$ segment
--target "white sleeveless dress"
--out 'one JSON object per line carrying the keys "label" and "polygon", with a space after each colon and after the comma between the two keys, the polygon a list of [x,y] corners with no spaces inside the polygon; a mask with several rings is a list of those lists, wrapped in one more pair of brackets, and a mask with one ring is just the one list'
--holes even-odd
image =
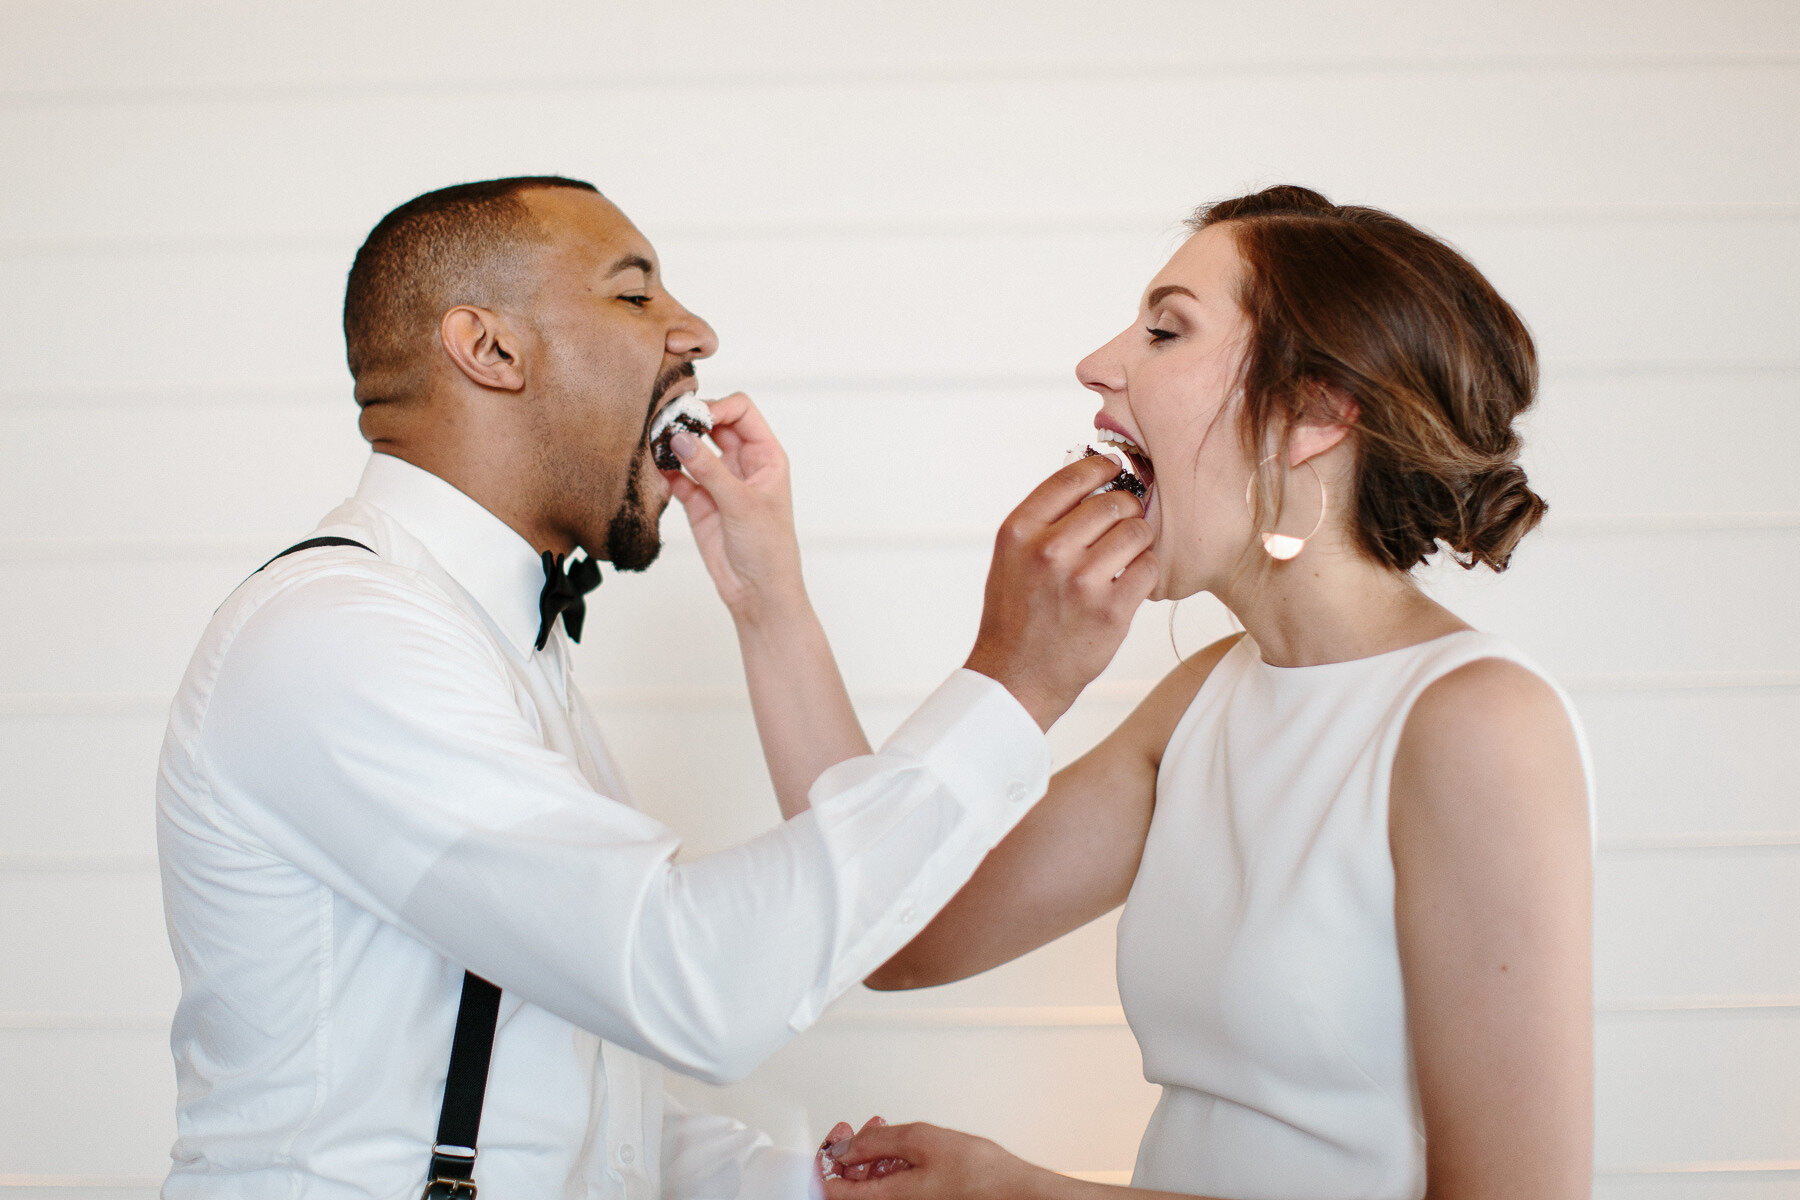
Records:
{"label": "white sleeveless dress", "polygon": [[[1419,694],[1441,675],[1477,659],[1502,658],[1544,673],[1498,637],[1466,630],[1368,659],[1297,668],[1271,667],[1245,636],[1219,662],[1176,727],[1162,762],[1145,853],[1118,928],[1118,979],[1125,1012],[1142,1049],[1146,1079],[1164,1088],[1140,1147],[1134,1186],[1243,1200],[1417,1200],[1425,1194],[1423,1126],[1408,1042],[1394,916],[1394,871],[1388,837],[1389,774],[1406,717]],[[1579,738],[1579,725],[1567,696],[1558,689]]]}

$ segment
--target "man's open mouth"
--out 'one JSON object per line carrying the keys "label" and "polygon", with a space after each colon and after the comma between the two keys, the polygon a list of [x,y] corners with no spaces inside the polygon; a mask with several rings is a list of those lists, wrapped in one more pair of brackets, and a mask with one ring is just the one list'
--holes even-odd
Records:
{"label": "man's open mouth", "polygon": [[673,451],[672,440],[677,432],[685,431],[699,437],[711,432],[713,421],[707,402],[690,393],[676,398],[662,407],[652,419],[648,428],[647,438],[653,463],[664,472],[681,470],[681,463]]}

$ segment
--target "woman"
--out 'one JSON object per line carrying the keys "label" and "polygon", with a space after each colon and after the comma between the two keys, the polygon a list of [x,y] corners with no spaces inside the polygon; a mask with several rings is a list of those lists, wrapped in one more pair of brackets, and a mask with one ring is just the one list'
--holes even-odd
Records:
{"label": "woman", "polygon": [[[1565,696],[1510,645],[1471,628],[1421,592],[1409,573],[1443,544],[1465,565],[1499,569],[1545,510],[1518,466],[1514,420],[1533,400],[1537,366],[1526,327],[1472,266],[1446,245],[1379,210],[1336,206],[1305,188],[1278,187],[1200,210],[1190,237],[1149,285],[1136,322],[1078,366],[1079,379],[1103,399],[1095,425],[1125,439],[1146,480],[1161,599],[1214,593],[1245,629],[1180,663],[1110,737],[1055,778],[1048,795],[937,919],[868,981],[875,988],[919,988],[963,978],[1013,959],[1124,903],[1118,951],[1120,993],[1160,1099],[1142,1143],[1131,1190],[1075,1181],[1022,1162],[988,1141],[926,1125],[872,1127],[832,1148],[846,1178],[827,1181],[829,1200],[1179,1193],[1238,1198],[1588,1196],[1591,1170],[1590,793],[1579,732]],[[871,1172],[880,1159],[904,1159],[910,1169]]]}

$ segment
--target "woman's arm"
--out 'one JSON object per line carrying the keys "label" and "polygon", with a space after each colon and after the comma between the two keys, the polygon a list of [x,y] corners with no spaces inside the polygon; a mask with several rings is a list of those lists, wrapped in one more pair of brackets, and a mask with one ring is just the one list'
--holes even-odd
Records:
{"label": "woman's arm", "polygon": [[1390,837],[1396,875],[1396,919],[1408,1019],[1425,1124],[1428,1195],[1441,1200],[1495,1197],[1588,1197],[1591,1187],[1593,1104],[1591,964],[1591,840],[1585,776],[1573,728],[1558,695],[1543,680],[1517,664],[1491,658],[1466,665],[1436,682],[1420,696],[1405,726],[1391,777]]}
{"label": "woman's arm", "polygon": [[1047,796],[991,853],[950,904],[908,945],[865,981],[872,989],[895,990],[932,986],[962,979],[1014,959],[1104,914],[1125,901],[1140,861],[1154,805],[1156,775],[1166,743],[1203,682],[1236,637],[1210,645],[1176,667],[1109,737],[1053,778]]}
{"label": "woman's arm", "polygon": [[750,398],[737,393],[712,403],[713,439],[721,453],[716,459],[690,434],[677,434],[673,448],[693,478],[669,473],[672,494],[684,506],[706,567],[736,624],[755,721],[782,816],[787,819],[807,809],[810,785],[830,766],[870,751],[825,634],[806,593],[794,525],[786,455]]}

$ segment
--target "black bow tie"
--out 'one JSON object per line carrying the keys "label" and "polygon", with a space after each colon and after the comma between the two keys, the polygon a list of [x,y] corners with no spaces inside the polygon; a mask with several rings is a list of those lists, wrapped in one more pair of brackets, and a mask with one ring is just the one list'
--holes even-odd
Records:
{"label": "black bow tie", "polygon": [[541,622],[535,645],[537,650],[544,650],[555,621],[560,614],[569,638],[578,643],[585,615],[585,594],[600,586],[601,574],[598,563],[587,557],[564,568],[564,556],[545,551],[541,557],[546,579],[540,598]]}

